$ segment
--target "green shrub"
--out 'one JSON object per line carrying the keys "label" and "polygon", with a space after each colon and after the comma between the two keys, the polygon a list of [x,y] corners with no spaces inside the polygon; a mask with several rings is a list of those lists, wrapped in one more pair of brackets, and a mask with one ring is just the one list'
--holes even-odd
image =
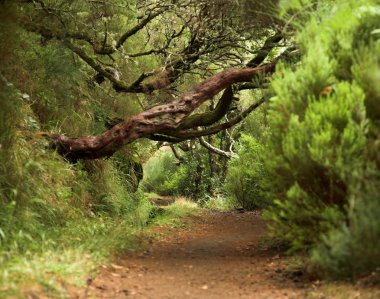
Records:
{"label": "green shrub", "polygon": [[43,136],[47,130],[59,131],[59,127],[72,134],[88,134],[95,133],[104,128],[103,120],[93,118],[97,109],[107,114],[118,100],[108,101],[108,107],[93,99],[83,100],[91,96],[91,91],[84,91],[84,84],[76,81],[82,78],[80,66],[65,49],[58,49],[53,46],[42,47],[40,39],[15,25],[14,21],[18,19],[16,5],[3,4],[0,11],[0,55],[3,59],[0,77],[0,279],[1,297],[25,297],[23,285],[36,284],[46,288],[49,297],[56,297],[65,293],[67,282],[83,284],[92,269],[118,251],[131,246],[133,234],[147,223],[152,206],[141,192],[133,193],[125,181],[124,163],[131,159],[116,157],[107,160],[70,164],[51,149],[48,141]]}
{"label": "green shrub", "polygon": [[204,197],[207,192],[207,188],[210,183],[211,178],[209,174],[208,159],[207,151],[204,149],[195,148],[185,152],[181,152],[183,161],[179,162],[171,152],[165,150],[160,152],[149,160],[144,166],[144,178],[141,185],[143,190],[147,192],[153,192],[162,195],[181,196],[190,197],[195,200],[199,200]]}
{"label": "green shrub", "polygon": [[334,278],[344,278],[348,276],[355,279],[363,275],[376,270],[380,267],[380,252],[379,248],[380,232],[380,223],[379,219],[380,211],[380,202],[378,190],[380,181],[378,178],[369,183],[364,181],[357,190],[357,194],[353,195],[350,201],[350,210],[349,221],[342,224],[337,228],[330,231],[323,236],[322,241],[312,252],[312,261],[323,271],[325,275]]}
{"label": "green shrub", "polygon": [[183,156],[184,160],[179,166],[176,171],[170,179],[165,182],[164,187],[167,190],[171,190],[171,194],[188,197],[194,200],[199,202],[203,200],[207,192],[207,187],[211,179],[209,175],[206,151],[202,149],[196,149],[187,153]]}
{"label": "green shrub", "polygon": [[[274,204],[266,210],[265,217],[270,220],[271,234],[289,243],[292,250],[313,249],[313,261],[332,276],[349,276],[370,271],[379,264],[371,261],[379,258],[378,240],[379,222],[374,215],[378,211],[379,201],[374,190],[379,190],[379,184],[365,169],[380,167],[378,156],[379,142],[378,135],[380,126],[378,108],[379,45],[380,11],[376,1],[283,1],[286,12],[294,14],[292,18],[298,31],[297,37],[303,56],[298,66],[279,65],[271,85],[275,95],[270,102],[268,119],[270,135],[263,141],[265,145],[265,168],[271,178],[269,188],[274,194]],[[364,176],[366,184],[373,186],[373,191],[368,191],[361,182]],[[353,197],[357,203],[352,207]],[[352,187],[360,185],[358,189]]]}
{"label": "green shrub", "polygon": [[141,184],[142,189],[147,192],[154,192],[163,195],[173,195],[175,187],[170,186],[170,182],[172,179],[177,169],[176,160],[172,153],[168,151],[160,151],[157,155],[151,158],[144,166],[144,177]]}
{"label": "green shrub", "polygon": [[267,172],[264,165],[264,156],[263,158],[264,149],[263,145],[256,141],[252,136],[242,134],[237,153],[239,157],[231,160],[228,166],[228,173],[226,178],[225,187],[227,194],[237,201],[243,208],[250,209],[254,209],[266,207],[271,201],[267,186],[268,173]]}

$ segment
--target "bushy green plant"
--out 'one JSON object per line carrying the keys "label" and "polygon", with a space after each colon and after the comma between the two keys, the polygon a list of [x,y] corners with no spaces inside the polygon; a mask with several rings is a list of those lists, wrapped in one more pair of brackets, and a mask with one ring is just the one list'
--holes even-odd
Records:
{"label": "bushy green plant", "polygon": [[205,160],[206,159],[205,152],[200,149],[195,149],[195,150],[184,155],[184,162],[180,164],[177,170],[173,175],[170,180],[167,180],[164,185],[164,189],[171,190],[171,193],[176,195],[189,197],[195,199],[193,200],[199,201],[203,199],[206,193],[207,185],[210,179],[207,167],[209,166]]}
{"label": "bushy green plant", "polygon": [[[4,163],[0,169],[0,262],[2,266],[0,270],[0,286],[4,295],[13,294],[21,287],[20,283],[39,282],[58,294],[65,293],[58,280],[64,275],[66,281],[72,273],[76,273],[79,282],[83,283],[84,276],[95,265],[103,261],[111,254],[133,244],[132,237],[135,231],[147,223],[152,206],[141,193],[132,194],[123,182],[123,176],[116,168],[113,160],[91,162],[86,167],[81,163],[70,165],[55,153],[46,149],[46,142],[37,135],[35,130],[25,128],[25,132],[20,131],[17,126],[26,126],[25,120],[33,118],[33,114],[20,99],[20,95],[14,87],[7,93],[1,93],[0,97],[5,96],[6,101],[2,102],[2,108],[9,104],[10,110],[0,109],[4,125],[0,131],[2,146],[0,150],[0,160]],[[12,111],[22,112],[20,119],[13,115]],[[13,124],[10,129],[6,130],[8,124]],[[16,138],[11,138],[13,133]]]}
{"label": "bushy green plant", "polygon": [[209,174],[208,152],[203,148],[194,147],[194,148],[185,152],[181,152],[183,161],[178,161],[172,153],[166,150],[161,152],[152,157],[144,166],[144,178],[142,182],[142,190],[149,192],[154,192],[162,195],[181,196],[190,197],[195,200],[199,200],[203,198],[207,192],[207,188],[212,179]]}
{"label": "bushy green plant", "polygon": [[376,173],[369,183],[362,181],[359,185],[354,187],[354,191],[350,200],[350,207],[349,220],[343,223],[335,229],[331,230],[323,236],[322,241],[312,252],[312,261],[323,271],[325,275],[334,278],[344,278],[348,276],[355,279],[366,273],[377,270],[380,266],[380,252],[378,244],[380,237],[380,226],[379,221],[380,207],[380,203],[378,190],[380,182]]}
{"label": "bushy green plant", "polygon": [[234,158],[229,162],[228,171],[225,183],[225,187],[227,194],[236,200],[238,204],[247,209],[254,209],[266,207],[271,201],[267,187],[268,174],[264,166],[264,159],[263,155],[264,151],[264,146],[258,142],[251,136],[242,134],[237,153],[239,158]]}
{"label": "bushy green plant", "polygon": [[[292,249],[309,249],[318,246],[313,255],[317,263],[327,270],[340,275],[348,275],[358,272],[363,272],[364,268],[355,268],[348,258],[355,242],[367,241],[368,252],[358,245],[357,250],[362,253],[355,255],[357,264],[368,264],[367,259],[376,258],[378,250],[374,249],[378,239],[377,232],[380,225],[374,216],[364,221],[364,207],[369,206],[376,210],[378,205],[378,199],[363,189],[358,193],[351,187],[357,185],[359,177],[356,173],[368,178],[368,184],[374,183],[365,170],[377,160],[376,148],[378,143],[376,133],[379,127],[379,114],[376,107],[378,96],[378,62],[379,56],[377,31],[380,26],[378,4],[374,1],[320,1],[315,3],[310,1],[284,1],[283,12],[294,13],[295,27],[298,31],[298,39],[303,55],[301,62],[295,67],[278,66],[275,77],[271,85],[276,96],[271,99],[268,119],[270,135],[264,142],[267,148],[265,166],[271,178],[269,189],[275,193],[275,203],[265,211],[265,217],[271,221],[271,233],[278,238],[289,241]],[[350,202],[355,192],[357,207],[351,216]],[[356,225],[345,225],[350,221]]]}
{"label": "bushy green plant", "polygon": [[[44,137],[46,130],[63,128],[73,134],[95,133],[104,128],[104,120],[93,117],[100,109],[105,115],[111,110],[111,106],[91,99],[91,91],[84,91],[85,84],[76,82],[82,77],[80,66],[66,50],[41,46],[41,40],[23,30],[13,22],[17,17],[16,5],[1,5],[0,16],[0,55],[3,60],[0,75],[0,279],[1,297],[25,297],[23,284],[39,284],[47,289],[49,296],[57,296],[65,292],[60,282],[83,283],[90,270],[115,252],[132,245],[132,235],[146,225],[152,206],[141,192],[133,193],[126,182],[125,173],[121,164],[130,162],[129,156],[117,157],[103,161],[70,163],[53,151]],[[116,99],[112,105],[118,104]]]}
{"label": "bushy green plant", "polygon": [[141,184],[144,191],[149,192],[155,192],[162,195],[169,195],[173,194],[172,187],[168,186],[169,182],[173,179],[174,174],[177,169],[176,160],[174,156],[171,152],[167,151],[159,152],[147,162],[144,166],[144,176],[143,180]]}

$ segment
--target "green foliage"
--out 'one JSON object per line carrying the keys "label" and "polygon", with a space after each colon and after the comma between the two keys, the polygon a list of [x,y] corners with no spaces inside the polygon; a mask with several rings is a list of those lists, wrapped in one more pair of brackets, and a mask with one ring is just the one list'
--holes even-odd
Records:
{"label": "green foliage", "polygon": [[287,13],[293,13],[298,12],[304,9],[312,4],[314,2],[311,0],[280,0],[279,4],[280,10],[280,16],[283,17]]}
{"label": "green foliage", "polygon": [[207,192],[207,186],[212,178],[210,178],[209,173],[207,169],[209,165],[206,160],[207,156],[206,157],[207,152],[202,149],[194,149],[184,155],[184,162],[181,163],[172,177],[169,181],[165,182],[164,186],[167,190],[171,190],[171,193],[176,195],[190,197],[197,201],[203,200]]}
{"label": "green foliage", "polygon": [[[37,135],[35,130],[30,130],[27,122],[34,117],[32,112],[20,98],[20,94],[14,86],[9,86],[0,95],[5,97],[0,114],[2,119],[0,135],[1,142],[0,157],[2,164],[0,171],[0,260],[2,267],[0,272],[1,290],[7,294],[13,294],[19,288],[21,283],[40,281],[51,292],[62,293],[57,280],[62,276],[66,280],[71,275],[78,276],[78,282],[96,264],[102,261],[112,253],[132,244],[131,238],[135,230],[144,226],[148,219],[151,206],[141,194],[131,194],[122,182],[122,178],[111,159],[85,170],[83,165],[69,165],[53,152],[45,150],[46,142]],[[17,129],[21,125],[24,131]]]}
{"label": "green foliage", "polygon": [[269,190],[266,188],[267,184],[268,176],[267,172],[264,166],[264,162],[263,157],[264,149],[263,145],[258,142],[253,138],[247,135],[242,135],[237,153],[239,157],[231,160],[228,167],[228,172],[225,183],[227,194],[236,200],[238,204],[247,209],[254,209],[266,207],[270,202]]}
{"label": "green foliage", "polygon": [[144,166],[144,178],[142,182],[142,189],[147,192],[154,192],[163,195],[181,196],[190,197],[198,201],[201,199],[205,198],[209,184],[212,179],[209,174],[208,153],[205,149],[194,148],[186,152],[181,152],[183,160],[180,164],[171,152],[166,148],[148,161]]}
{"label": "green foliage", "polygon": [[83,80],[80,65],[67,50],[50,45],[45,47],[40,39],[24,31],[13,22],[17,17],[17,11],[13,6],[0,7],[0,54],[3,59],[0,77],[0,280],[1,297],[12,296],[26,297],[24,293],[30,284],[41,286],[48,296],[59,296],[65,293],[65,283],[83,284],[90,271],[123,248],[136,246],[131,237],[147,223],[152,206],[145,198],[141,192],[133,193],[130,187],[131,178],[127,176],[122,164],[137,164],[146,151],[142,149],[140,157],[133,157],[139,146],[129,147],[129,152],[108,160],[70,164],[52,150],[44,136],[47,130],[57,131],[61,128],[72,134],[96,133],[104,129],[104,119],[96,116],[100,114],[109,116],[115,107],[122,116],[134,113],[137,105],[129,105],[129,110],[120,108],[126,99],[117,98],[106,102],[107,95],[89,90]]}
{"label": "green foliage", "polygon": [[[368,46],[360,45],[358,50],[354,58],[354,63],[352,67],[352,71],[355,79],[365,92],[366,99],[365,103],[368,117],[373,124],[370,128],[372,135],[378,134],[380,126],[379,120],[380,118],[380,109],[378,104],[380,100],[380,88],[378,82],[380,75],[380,46],[379,41],[375,43],[372,43]],[[373,36],[379,38],[378,34]],[[378,27],[380,27],[379,23]]]}
{"label": "green foliage", "polygon": [[144,176],[143,180],[141,184],[142,189],[147,192],[155,192],[162,195],[172,195],[174,192],[173,187],[170,186],[170,182],[173,180],[173,176],[177,169],[176,160],[172,153],[168,151],[162,151],[150,159],[144,166]]}
{"label": "green foliage", "polygon": [[314,197],[302,190],[297,183],[288,190],[285,201],[275,200],[273,205],[266,209],[264,213],[264,217],[270,220],[271,237],[278,240],[281,243],[285,241],[290,242],[291,246],[291,251],[302,250],[320,241],[320,236],[321,232],[334,228],[343,220],[343,216],[338,208],[324,204],[319,198]]}
{"label": "green foliage", "polygon": [[315,248],[312,253],[312,259],[317,266],[328,276],[333,278],[350,277],[355,279],[368,272],[374,271],[380,267],[380,251],[378,245],[378,241],[380,238],[380,226],[378,218],[380,211],[380,202],[378,192],[378,187],[380,182],[376,173],[369,184],[363,181],[356,189],[350,200],[350,204],[351,208],[349,222],[341,224],[338,228],[331,230],[323,236],[322,243]]}
{"label": "green foliage", "polygon": [[195,215],[199,211],[197,204],[182,197],[176,197],[174,203],[164,208],[156,208],[154,217],[152,217],[152,223],[161,225],[162,224],[169,225],[173,227],[182,225],[180,218],[187,215]]}
{"label": "green foliage", "polygon": [[[313,248],[313,260],[331,276],[338,277],[362,274],[377,266],[367,266],[378,257],[377,241],[380,224],[374,215],[378,209],[379,202],[374,190],[378,190],[378,182],[367,171],[379,165],[377,156],[379,124],[378,102],[379,92],[377,83],[379,51],[377,31],[380,27],[378,6],[375,1],[283,1],[283,13],[293,13],[292,22],[298,30],[298,40],[304,56],[298,66],[279,65],[272,86],[275,96],[271,99],[268,119],[270,135],[262,140],[266,147],[265,157],[265,168],[271,178],[269,189],[273,191],[275,198],[274,204],[265,211],[265,218],[271,220],[271,235],[289,242],[291,250],[301,250]],[[371,191],[359,182],[366,176],[366,184],[373,186]],[[355,207],[351,206],[355,197]]]}
{"label": "green foliage", "polygon": [[214,194],[212,197],[206,198],[205,203],[201,206],[204,208],[212,210],[228,211],[238,207],[238,203],[232,198],[223,194]]}

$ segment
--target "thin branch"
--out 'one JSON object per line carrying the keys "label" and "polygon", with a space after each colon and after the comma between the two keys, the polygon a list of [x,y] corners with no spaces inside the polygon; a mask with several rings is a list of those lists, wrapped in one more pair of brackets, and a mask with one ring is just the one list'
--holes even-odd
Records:
{"label": "thin branch", "polygon": [[261,48],[257,50],[257,55],[247,63],[247,67],[255,67],[261,64],[266,58],[272,50],[283,38],[283,34],[275,34],[275,35],[268,38],[266,40],[264,44]]}
{"label": "thin branch", "polygon": [[263,98],[250,106],[240,114],[229,121],[222,124],[211,127],[203,130],[193,131],[184,131],[170,132],[169,136],[178,140],[177,142],[182,141],[187,139],[191,139],[203,136],[213,135],[218,133],[223,130],[230,128],[240,122],[244,119],[253,111],[263,104],[266,100],[266,98]]}
{"label": "thin branch", "polygon": [[233,94],[232,87],[230,86],[226,88],[215,109],[204,113],[196,114],[190,116],[183,121],[179,128],[182,130],[194,128],[200,126],[207,126],[212,124],[220,120],[229,110],[231,104],[234,99]]}
{"label": "thin branch", "polygon": [[174,146],[175,145],[171,144],[169,146],[171,149],[174,155],[177,159],[179,162],[180,163],[184,162],[184,158],[179,154],[177,150]]}
{"label": "thin branch", "polygon": [[127,39],[135,34],[145,27],[148,23],[158,16],[164,12],[164,10],[159,10],[158,12],[149,14],[148,16],[135,26],[124,33],[117,42],[115,48],[118,49],[124,44]]}
{"label": "thin branch", "polygon": [[96,71],[103,76],[108,79],[113,83],[114,88],[117,88],[118,90],[122,90],[126,92],[131,89],[126,83],[119,80],[115,77],[113,73],[106,70],[99,65],[99,64],[95,62],[95,60],[88,55],[80,48],[76,46],[67,40],[63,40],[63,42],[66,46],[68,48],[78,55],[85,62]]}
{"label": "thin branch", "polygon": [[238,158],[238,155],[235,153],[231,152],[227,152],[215,147],[206,141],[203,137],[199,137],[198,139],[201,145],[203,146],[212,152],[219,155],[224,157],[228,159],[234,158]]}

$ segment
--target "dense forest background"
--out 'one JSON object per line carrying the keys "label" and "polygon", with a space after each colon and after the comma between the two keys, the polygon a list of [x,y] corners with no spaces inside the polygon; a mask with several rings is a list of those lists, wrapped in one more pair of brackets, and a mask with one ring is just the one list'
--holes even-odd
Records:
{"label": "dense forest background", "polygon": [[[69,284],[81,283],[89,271],[126,247],[133,247],[133,233],[150,224],[159,213],[148,198],[157,196],[182,196],[190,198],[204,208],[229,208],[260,209],[269,224],[271,243],[289,253],[306,256],[308,270],[324,278],[355,280],[380,268],[380,189],[380,84],[380,6],[377,0],[326,0],[238,1],[217,0],[151,1],[99,1],[21,0],[0,2],[0,289],[5,294],[22,296],[22,286],[34,282],[56,293],[63,292],[62,280]],[[239,75],[249,69],[250,75],[224,84],[213,94],[201,95],[205,80],[228,77],[230,67]],[[136,115],[147,120],[141,130],[130,128],[131,135],[117,135],[114,130],[134,121]],[[94,137],[71,139],[67,137],[102,136],[110,142],[101,149],[89,145]],[[196,104],[185,102],[183,94],[200,94]],[[184,212],[173,209],[175,216]]]}

